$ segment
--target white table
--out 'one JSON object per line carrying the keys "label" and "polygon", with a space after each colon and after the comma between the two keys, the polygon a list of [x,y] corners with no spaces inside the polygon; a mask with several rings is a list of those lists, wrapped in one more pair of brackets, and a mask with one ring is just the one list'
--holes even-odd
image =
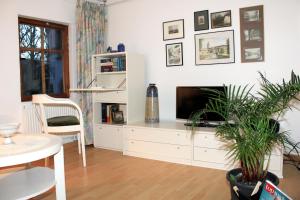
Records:
{"label": "white table", "polygon": [[45,158],[54,154],[54,170],[46,167],[36,167],[11,173],[4,174],[0,176],[0,200],[21,199],[28,199],[47,191],[54,186],[56,186],[56,200],[66,200],[65,186],[64,163],[64,156],[62,142],[61,138],[53,135],[39,134],[17,134],[12,138],[15,144],[3,145],[3,138],[0,138],[0,167],[4,167],[16,165],[30,162]]}

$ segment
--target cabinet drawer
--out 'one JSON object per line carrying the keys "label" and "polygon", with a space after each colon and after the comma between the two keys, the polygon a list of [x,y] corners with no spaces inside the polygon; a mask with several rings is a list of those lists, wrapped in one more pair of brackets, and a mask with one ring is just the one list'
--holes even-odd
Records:
{"label": "cabinet drawer", "polygon": [[173,131],[165,130],[157,130],[154,128],[138,128],[126,127],[124,131],[126,132],[127,139],[131,140],[148,141],[153,142],[170,144],[187,145],[191,145],[191,136],[190,132],[186,131],[181,131],[171,130]]}
{"label": "cabinet drawer", "polygon": [[225,149],[226,147],[226,143],[220,141],[220,139],[213,134],[195,134],[194,137],[194,146],[199,147],[213,148],[218,149]]}
{"label": "cabinet drawer", "polygon": [[94,95],[94,101],[106,102],[117,103],[126,103],[127,101],[127,91],[114,91],[110,92],[106,92],[96,93]]}
{"label": "cabinet drawer", "polygon": [[226,164],[231,164],[229,163],[228,162],[227,155],[226,155],[228,151],[217,149],[202,148],[198,147],[194,147],[194,160],[199,161],[211,162],[215,163]]}
{"label": "cabinet drawer", "polygon": [[189,159],[191,159],[191,149],[189,146],[185,146],[166,144],[147,142],[143,141],[129,140],[128,142],[127,151],[135,152],[159,156],[164,156],[172,158]]}

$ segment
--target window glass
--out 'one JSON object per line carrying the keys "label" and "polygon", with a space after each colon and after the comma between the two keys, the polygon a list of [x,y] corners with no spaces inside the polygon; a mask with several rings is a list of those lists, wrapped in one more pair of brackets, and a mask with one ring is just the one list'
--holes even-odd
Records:
{"label": "window glass", "polygon": [[41,62],[40,57],[41,59],[41,53],[35,52],[25,51],[27,52],[22,52],[21,55],[20,61],[22,72],[21,71],[22,76],[21,79],[22,91],[22,95],[29,96],[27,95],[37,94],[42,92],[41,66]]}
{"label": "window glass", "polygon": [[44,33],[45,37],[44,48],[47,49],[62,49],[62,38],[61,31],[56,29],[46,28],[45,29]]}
{"label": "window glass", "polygon": [[51,53],[47,53],[45,54],[45,58],[46,84],[46,93],[51,94],[60,94],[63,90],[63,74],[62,59],[62,55],[58,54]]}
{"label": "window glass", "polygon": [[19,35],[20,47],[31,48],[41,48],[41,29],[40,27],[36,27],[32,25],[23,24],[19,24]]}
{"label": "window glass", "polygon": [[32,99],[32,94],[44,93],[55,97],[69,97],[69,81],[68,72],[69,68],[68,63],[68,27],[64,25],[19,17],[19,43],[20,61],[21,83],[21,101],[28,101]]}

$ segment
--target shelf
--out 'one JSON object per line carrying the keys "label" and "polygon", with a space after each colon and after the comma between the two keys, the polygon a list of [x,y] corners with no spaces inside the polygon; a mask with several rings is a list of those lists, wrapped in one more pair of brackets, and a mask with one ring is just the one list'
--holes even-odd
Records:
{"label": "shelf", "polygon": [[101,72],[95,73],[98,75],[113,75],[122,74],[126,74],[126,71],[115,71],[111,72]]}
{"label": "shelf", "polygon": [[121,88],[105,88],[97,87],[94,87],[90,88],[70,88],[70,90],[68,91],[73,92],[104,92],[119,91],[124,91],[127,89]]}
{"label": "shelf", "polygon": [[55,185],[54,170],[49,168],[43,167],[36,167],[30,169],[19,171],[13,173],[5,174],[0,176],[0,193],[1,195],[0,199],[29,199],[45,192],[52,188]]}
{"label": "shelf", "polygon": [[100,54],[96,54],[92,56],[95,58],[100,57],[105,58],[109,58],[121,56],[125,56],[126,54],[126,52],[116,52],[114,53],[110,53]]}

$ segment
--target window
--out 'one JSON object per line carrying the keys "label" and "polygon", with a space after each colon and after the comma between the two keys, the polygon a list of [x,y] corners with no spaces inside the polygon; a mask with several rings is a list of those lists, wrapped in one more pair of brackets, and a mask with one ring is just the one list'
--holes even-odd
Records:
{"label": "window", "polygon": [[21,94],[21,101],[31,101],[31,94],[39,94],[44,93],[56,97],[69,97],[69,77],[68,34],[68,26],[47,22],[23,18],[19,18],[19,44],[20,60]]}

